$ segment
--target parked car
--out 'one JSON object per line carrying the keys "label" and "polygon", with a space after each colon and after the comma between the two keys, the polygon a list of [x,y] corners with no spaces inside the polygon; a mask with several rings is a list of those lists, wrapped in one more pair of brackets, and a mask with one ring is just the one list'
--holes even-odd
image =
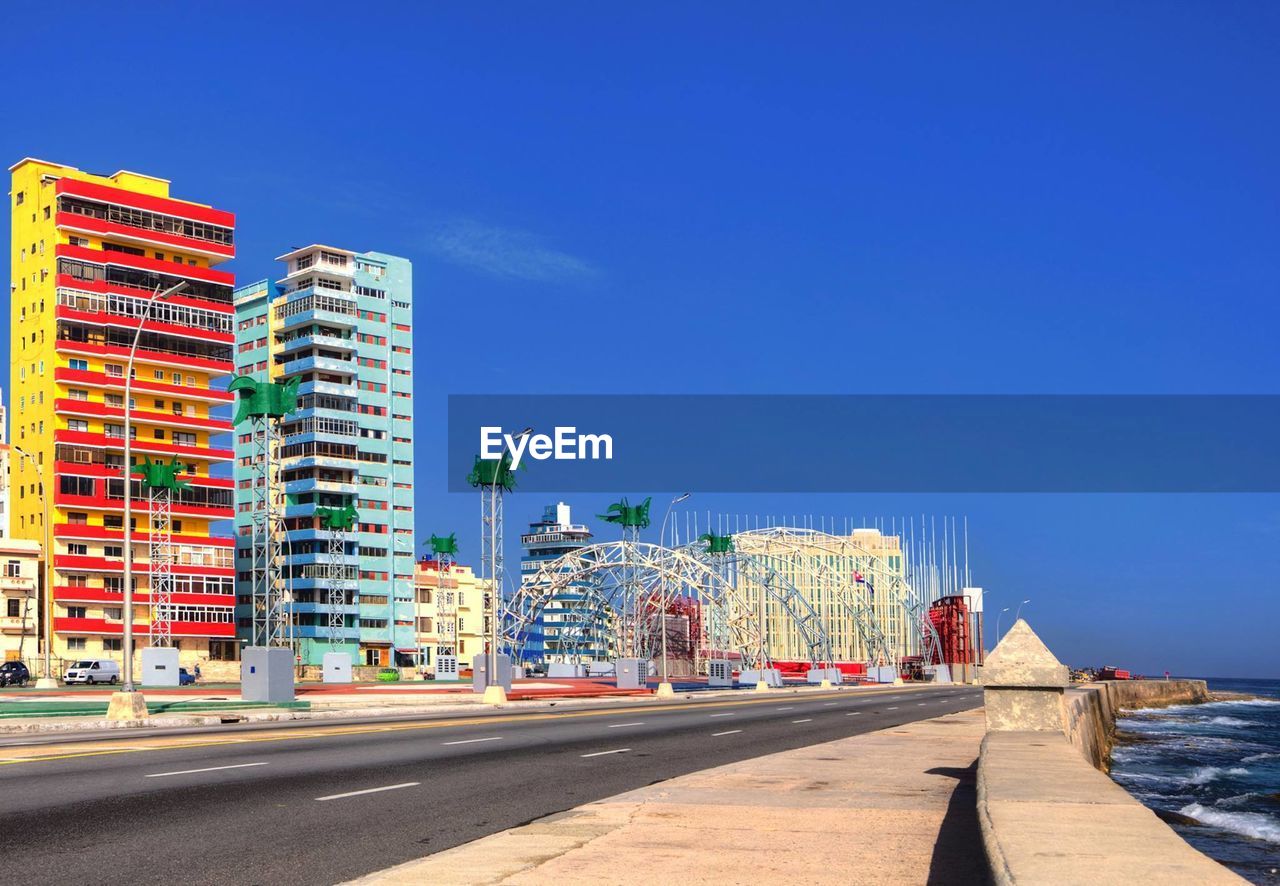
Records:
{"label": "parked car", "polygon": [[179,686],[194,685],[196,681],[195,676],[189,672],[186,668],[179,668]]}
{"label": "parked car", "polygon": [[116,684],[120,677],[120,664],[110,660],[95,659],[77,661],[66,670],[63,677],[64,683],[83,683],[87,684],[102,683]]}
{"label": "parked car", "polygon": [[19,661],[7,661],[0,665],[0,687],[11,685],[24,686],[30,679],[30,673],[26,665]]}

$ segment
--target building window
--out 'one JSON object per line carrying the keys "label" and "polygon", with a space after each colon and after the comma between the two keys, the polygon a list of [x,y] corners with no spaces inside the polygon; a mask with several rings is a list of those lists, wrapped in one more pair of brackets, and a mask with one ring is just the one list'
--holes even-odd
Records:
{"label": "building window", "polygon": [[16,598],[9,598],[7,601],[7,616],[11,618],[20,617],[20,601]]}
{"label": "building window", "polygon": [[85,637],[69,637],[67,640],[67,646],[68,650],[85,650],[87,647],[87,641]]}
{"label": "building window", "polygon": [[82,606],[68,606],[66,609],[66,614],[68,618],[78,618],[82,619],[86,617],[86,607]]}
{"label": "building window", "polygon": [[88,556],[88,546],[84,543],[70,543],[68,546],[68,551],[69,555],[78,556]]}
{"label": "building window", "polygon": [[122,640],[119,638],[103,638],[102,643],[104,651],[113,652],[118,652],[122,651]]}

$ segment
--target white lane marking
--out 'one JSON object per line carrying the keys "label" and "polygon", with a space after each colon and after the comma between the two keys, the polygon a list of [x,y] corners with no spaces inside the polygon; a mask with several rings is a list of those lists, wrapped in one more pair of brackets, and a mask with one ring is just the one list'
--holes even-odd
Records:
{"label": "white lane marking", "polygon": [[633,722],[635,723],[612,724],[606,728],[617,728],[635,726],[644,725],[644,722]]}
{"label": "white lane marking", "polygon": [[886,709],[888,710],[897,710],[898,708],[898,706],[891,706]]}
{"label": "white lane marking", "polygon": [[782,711],[791,710],[794,708],[791,706],[787,706],[783,707],[779,707],[775,710]]}
{"label": "white lane marking", "polygon": [[854,712],[848,712],[847,711],[846,716],[853,716],[858,715],[862,712],[856,711],[852,711]]}
{"label": "white lane marking", "polygon": [[382,792],[387,791],[418,786],[420,782],[411,782],[399,784],[331,795],[315,798],[318,801],[327,801]]}
{"label": "white lane marking", "polygon": [[924,706],[928,703],[924,702],[922,702],[917,705],[918,706]]}
{"label": "white lane marking", "polygon": [[621,753],[631,751],[630,747],[612,750],[579,755],[583,758],[587,758]]}
{"label": "white lane marking", "polygon": [[269,765],[265,762],[240,764],[176,771],[148,774],[144,776],[149,778],[201,773],[207,772],[260,766]]}
{"label": "white lane marking", "polygon": [[464,740],[460,740],[445,742],[441,743],[444,745],[459,745],[473,743],[501,740],[502,736],[497,736],[495,737],[489,737]]}
{"label": "white lane marking", "polygon": [[729,713],[719,713],[708,715],[713,718],[734,716],[736,714],[731,712]]}
{"label": "white lane marking", "polygon": [[794,724],[798,724],[803,723],[812,722],[812,718],[805,719],[799,719],[791,721]]}
{"label": "white lane marking", "polygon": [[743,731],[740,729],[736,729],[715,733],[713,733],[713,737],[718,737],[735,734],[741,733]]}
{"label": "white lane marking", "polygon": [[824,703],[823,706],[834,706],[838,704],[837,702],[827,702],[829,703]]}

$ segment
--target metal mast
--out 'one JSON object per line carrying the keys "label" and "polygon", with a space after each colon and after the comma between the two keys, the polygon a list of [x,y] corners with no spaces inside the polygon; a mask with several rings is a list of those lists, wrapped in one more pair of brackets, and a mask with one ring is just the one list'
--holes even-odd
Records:
{"label": "metal mast", "polygon": [[173,597],[173,572],[174,556],[171,515],[173,494],[187,487],[187,483],[176,478],[182,466],[174,455],[169,464],[153,462],[148,457],[140,464],[133,467],[130,473],[140,475],[142,487],[148,491],[150,527],[149,562],[150,598],[150,616],[149,637],[152,647],[167,647],[172,645]]}
{"label": "metal mast", "polygon": [[[503,560],[503,493],[514,489],[515,479],[510,452],[504,452],[500,459],[482,459],[477,454],[472,470],[467,479],[470,485],[481,490],[482,570],[486,573],[481,579],[488,579],[490,599],[489,652],[490,680],[496,680],[498,645],[503,615],[502,597],[504,565]],[[530,433],[528,428],[516,437]]]}
{"label": "metal mast", "polygon": [[636,506],[631,506],[624,496],[619,502],[611,503],[604,513],[596,516],[603,521],[620,525],[622,529],[622,551],[624,558],[622,573],[623,581],[621,624],[624,646],[629,657],[640,657],[642,649],[640,631],[642,619],[641,608],[642,602],[636,580],[636,571],[631,564],[632,554],[639,543],[641,530],[650,527],[650,516],[651,496]]}
{"label": "metal mast", "polygon": [[348,603],[349,580],[346,560],[348,535],[355,525],[358,513],[354,504],[349,503],[341,507],[317,507],[314,514],[321,521],[321,528],[328,531],[328,555],[326,575],[327,595],[327,642],[335,650],[344,643],[345,615],[343,609]]}
{"label": "metal mast", "polygon": [[240,393],[239,406],[232,425],[239,425],[247,419],[251,422],[252,454],[252,532],[251,536],[252,612],[251,644],[255,646],[291,646],[291,619],[284,578],[280,539],[285,531],[279,481],[280,424],[283,417],[296,409],[298,387],[302,378],[296,376],[282,384],[258,381],[247,375],[234,378],[227,390]]}
{"label": "metal mast", "polygon": [[452,567],[458,548],[455,532],[448,536],[440,536],[432,535],[429,542],[437,565],[436,620],[437,634],[446,640],[437,644],[437,655],[457,656],[457,614],[456,587],[445,591],[445,575]]}

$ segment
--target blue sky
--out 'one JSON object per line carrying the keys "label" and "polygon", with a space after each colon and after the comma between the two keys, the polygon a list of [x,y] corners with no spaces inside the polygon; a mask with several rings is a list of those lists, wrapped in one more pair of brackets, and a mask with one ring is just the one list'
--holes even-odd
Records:
{"label": "blue sky", "polygon": [[[290,246],[319,241],[404,255],[415,261],[418,525],[424,533],[457,529],[466,555],[478,555],[478,505],[473,496],[443,493],[444,399],[448,392],[999,393],[1275,393],[1280,134],[1274,108],[1280,9],[1262,4],[970,4],[609,4],[128,4],[62,3],[57,17],[27,3],[5,7],[6,52],[0,56],[0,157],[36,156],[106,173],[124,167],[173,179],[175,194],[237,212],[240,281],[276,274],[272,259]],[[832,496],[700,496],[699,509],[760,513],[968,514],[975,576],[998,601],[1034,600],[1023,612],[1065,661],[1192,674],[1280,676],[1272,628],[1280,619],[1280,505],[1275,496]],[[544,496],[514,496],[508,504],[509,536],[540,511]],[[602,509],[603,500],[572,500],[583,516]]]}

